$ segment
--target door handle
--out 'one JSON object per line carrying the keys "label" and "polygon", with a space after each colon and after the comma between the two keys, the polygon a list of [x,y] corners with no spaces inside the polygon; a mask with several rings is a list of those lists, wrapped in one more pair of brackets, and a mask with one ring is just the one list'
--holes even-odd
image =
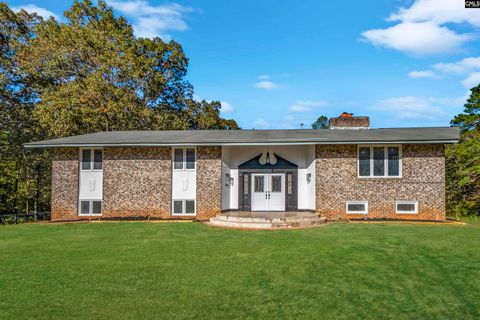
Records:
{"label": "door handle", "polygon": [[265,194],[265,199],[269,199],[267,198],[268,196],[268,191],[266,191]]}
{"label": "door handle", "polygon": [[268,199],[270,199],[270,191],[268,191]]}

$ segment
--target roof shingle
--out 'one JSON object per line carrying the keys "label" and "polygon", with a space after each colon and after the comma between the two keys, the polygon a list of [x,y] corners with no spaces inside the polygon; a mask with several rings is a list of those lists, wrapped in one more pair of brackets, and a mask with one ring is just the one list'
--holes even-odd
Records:
{"label": "roof shingle", "polygon": [[112,146],[158,146],[181,145],[248,145],[271,144],[361,144],[384,143],[456,143],[459,138],[459,129],[450,127],[425,127],[421,128],[392,128],[349,130],[332,130],[328,129],[314,130],[309,129],[293,130],[197,130],[175,131],[119,131],[101,132],[90,134],[73,136],[56,139],[33,142],[24,144],[25,148],[66,147]]}

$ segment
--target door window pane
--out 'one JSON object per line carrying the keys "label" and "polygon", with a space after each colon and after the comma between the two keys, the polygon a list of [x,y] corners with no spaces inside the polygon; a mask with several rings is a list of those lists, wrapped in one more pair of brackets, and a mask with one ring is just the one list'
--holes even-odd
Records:
{"label": "door window pane", "polygon": [[282,181],[281,176],[272,176],[271,179],[272,186],[271,188],[271,192],[282,192]]}
{"label": "door window pane", "polygon": [[89,214],[90,212],[90,201],[81,201],[80,209],[80,213],[83,214]]}
{"label": "door window pane", "polygon": [[288,173],[287,176],[287,192],[290,196],[293,192],[293,175],[290,173]]}
{"label": "door window pane", "polygon": [[243,191],[244,195],[248,195],[249,193],[249,176],[248,174],[244,174],[243,176],[244,182],[243,187]]}
{"label": "door window pane", "polygon": [[187,214],[191,214],[195,213],[195,201],[193,200],[186,200],[185,203],[185,213]]}
{"label": "door window pane", "polygon": [[255,176],[254,179],[254,192],[264,192],[264,176]]}
{"label": "door window pane", "polygon": [[91,168],[91,150],[89,149],[85,149],[83,150],[82,151],[82,162],[81,166],[82,170],[90,170]]}
{"label": "door window pane", "polygon": [[92,214],[101,214],[102,212],[102,201],[94,201],[96,200],[92,201]]}
{"label": "door window pane", "polygon": [[359,149],[359,175],[362,176],[370,176],[370,148],[368,147],[362,147],[360,148]]}
{"label": "door window pane", "polygon": [[174,213],[177,214],[182,214],[183,212],[183,201],[181,200],[174,200]]}
{"label": "door window pane", "polygon": [[174,152],[174,169],[183,169],[183,149],[175,149]]}
{"label": "door window pane", "polygon": [[187,148],[186,151],[186,169],[195,169],[195,149],[191,148]]}
{"label": "door window pane", "polygon": [[399,147],[388,147],[388,175],[391,176],[399,176]]}
{"label": "door window pane", "polygon": [[374,147],[374,153],[373,151],[374,161],[373,166],[374,176],[384,176],[385,174],[385,170],[384,151],[384,147]]}
{"label": "door window pane", "polygon": [[102,154],[102,150],[98,149],[97,149],[95,150],[94,151],[94,162],[93,169],[96,170],[102,170],[102,163],[103,159]]}

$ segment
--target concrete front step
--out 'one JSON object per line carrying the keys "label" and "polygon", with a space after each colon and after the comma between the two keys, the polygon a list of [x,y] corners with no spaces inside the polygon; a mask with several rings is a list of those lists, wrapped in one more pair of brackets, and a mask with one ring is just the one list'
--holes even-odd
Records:
{"label": "concrete front step", "polygon": [[220,215],[210,219],[208,225],[233,228],[256,229],[270,229],[293,228],[309,227],[322,224],[326,222],[326,218],[321,218],[316,215],[295,217],[286,217],[280,218],[276,217],[271,219],[263,217],[242,217],[234,216]]}

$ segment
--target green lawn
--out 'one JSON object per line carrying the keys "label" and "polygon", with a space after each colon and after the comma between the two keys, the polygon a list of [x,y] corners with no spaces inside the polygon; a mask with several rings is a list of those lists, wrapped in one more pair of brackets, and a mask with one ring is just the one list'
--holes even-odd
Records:
{"label": "green lawn", "polygon": [[480,319],[480,225],[346,224],[342,223],[304,230],[268,231],[246,231],[215,229],[196,223],[94,223],[90,224],[43,225],[33,224],[0,227],[0,319],[69,319],[73,318],[98,319],[243,319],[248,318],[269,319]]}

